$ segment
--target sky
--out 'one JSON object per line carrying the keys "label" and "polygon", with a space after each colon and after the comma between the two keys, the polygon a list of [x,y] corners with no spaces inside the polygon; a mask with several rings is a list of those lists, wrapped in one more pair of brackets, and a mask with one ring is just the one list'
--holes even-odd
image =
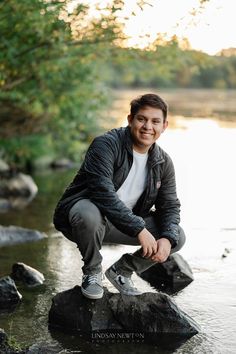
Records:
{"label": "sky", "polygon": [[[126,34],[131,37],[129,40],[129,45],[137,45],[143,47],[148,43],[147,39],[140,40],[139,36],[149,35],[150,42],[156,37],[157,33],[166,33],[170,37],[175,34],[179,37],[187,37],[190,43],[192,48],[206,52],[212,56],[224,48],[236,47],[236,22],[235,18],[236,8],[236,0],[211,0],[205,4],[202,10],[197,0],[148,0],[152,6],[145,5],[143,11],[140,9],[136,10],[137,15],[126,22]],[[126,0],[125,5],[125,13],[130,14],[135,5],[135,0]],[[191,14],[195,10],[197,15],[193,16]]]}
{"label": "sky", "polygon": [[[126,17],[125,24],[125,33],[129,36],[128,45],[143,48],[155,39],[159,33],[165,33],[168,39],[175,35],[181,38],[187,38],[192,48],[203,51],[211,55],[217,54],[220,50],[232,47],[236,49],[236,22],[235,18],[236,8],[236,0],[208,0],[201,9],[200,0],[124,0],[125,6],[121,14],[123,18]],[[102,6],[112,0],[82,0],[82,2],[89,4],[93,7],[96,3]],[[144,5],[142,9],[137,5],[137,1],[151,4],[149,5]],[[81,2],[81,0],[71,0],[71,5]],[[137,16],[131,16],[134,11]],[[192,15],[195,11],[195,16]]]}

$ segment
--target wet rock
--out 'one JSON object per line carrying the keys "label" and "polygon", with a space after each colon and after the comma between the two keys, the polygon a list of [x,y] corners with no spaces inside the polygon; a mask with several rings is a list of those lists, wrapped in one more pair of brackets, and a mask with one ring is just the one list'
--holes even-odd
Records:
{"label": "wet rock", "polygon": [[87,332],[93,330],[118,329],[122,328],[114,317],[111,309],[109,305],[109,294],[106,290],[103,298],[95,301],[85,298],[82,294],[79,286],[75,286],[74,288],[60,293],[55,296],[52,301],[52,305],[49,314],[49,324],[55,327],[66,328],[83,332]]}
{"label": "wet rock", "polygon": [[[30,203],[37,193],[38,192],[38,188],[32,178],[28,175],[21,173],[13,174],[11,176],[7,177],[2,176],[0,183],[0,198],[5,201],[9,203],[9,208],[19,209],[23,208]],[[6,202],[4,206],[6,208]]]}
{"label": "wet rock", "polygon": [[109,293],[106,288],[103,298],[98,300],[91,300],[84,298],[79,287],[77,286],[72,289],[60,293],[55,296],[52,301],[52,305],[49,314],[49,324],[54,327],[59,327],[65,330],[75,330],[80,332],[103,331],[109,331],[113,332],[118,331],[126,332],[129,331],[155,335],[163,335],[167,334],[188,338],[198,333],[199,327],[194,320],[177,307],[177,306],[169,296],[161,293],[147,293],[137,296],[127,296],[119,294]]}
{"label": "wet rock", "polygon": [[168,294],[172,294],[176,293],[184,288],[188,285],[194,280],[192,271],[190,267],[186,261],[185,261],[181,255],[176,253],[170,256],[166,262],[162,263],[158,263],[145,271],[139,274],[138,274],[141,278],[150,283],[155,289],[160,290]]}
{"label": "wet rock", "polygon": [[223,253],[221,257],[222,258],[226,258],[230,252],[230,250],[231,249],[225,248]]}
{"label": "wet rock", "polygon": [[74,163],[70,160],[66,158],[64,158],[56,160],[51,163],[51,167],[57,169],[68,169],[74,167]]}
{"label": "wet rock", "polygon": [[19,303],[22,298],[22,296],[18,291],[15,284],[14,280],[12,279],[8,276],[1,278],[0,279],[0,309],[7,309]]}
{"label": "wet rock", "polygon": [[6,173],[9,172],[10,168],[6,162],[1,159],[0,160],[0,173],[1,175]]}
{"label": "wet rock", "polygon": [[33,230],[20,227],[12,226],[5,227],[0,225],[0,247],[3,246],[7,246],[22,243],[36,241],[40,240],[46,237],[48,236],[44,233],[40,232],[36,230]]}
{"label": "wet rock", "polygon": [[174,301],[167,295],[162,293],[145,293],[140,296],[122,296],[119,294],[114,294],[109,301],[110,305],[115,317],[124,328],[131,331],[132,330],[139,332],[144,331],[148,333],[166,333],[190,337],[198,333],[199,327],[193,319],[191,319],[188,315],[178,308]]}
{"label": "wet rock", "polygon": [[2,344],[7,341],[7,335],[4,330],[0,328],[0,344]]}
{"label": "wet rock", "polygon": [[[50,354],[69,353],[73,353],[73,351],[71,351],[63,350],[62,346],[61,346],[57,343],[51,343],[39,342],[41,343],[36,343],[32,345],[27,349],[26,354]],[[79,353],[81,351],[75,351],[75,353]]]}
{"label": "wet rock", "polygon": [[43,274],[41,273],[37,270],[23,263],[18,262],[18,263],[13,264],[11,277],[16,281],[21,281],[26,285],[30,287],[34,287],[40,285],[42,285],[45,279]]}
{"label": "wet rock", "polygon": [[45,170],[50,169],[52,161],[55,160],[53,159],[55,158],[50,155],[45,155],[47,156],[42,156],[37,158],[32,161],[33,167],[32,165],[33,170],[41,171]]}

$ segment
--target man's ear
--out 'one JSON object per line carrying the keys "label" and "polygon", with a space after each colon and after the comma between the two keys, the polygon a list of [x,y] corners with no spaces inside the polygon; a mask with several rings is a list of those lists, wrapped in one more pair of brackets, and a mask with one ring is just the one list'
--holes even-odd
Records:
{"label": "man's ear", "polygon": [[162,134],[164,131],[165,131],[168,126],[168,121],[166,120],[163,124]]}
{"label": "man's ear", "polygon": [[130,113],[127,117],[128,125],[130,126],[133,119],[133,117]]}

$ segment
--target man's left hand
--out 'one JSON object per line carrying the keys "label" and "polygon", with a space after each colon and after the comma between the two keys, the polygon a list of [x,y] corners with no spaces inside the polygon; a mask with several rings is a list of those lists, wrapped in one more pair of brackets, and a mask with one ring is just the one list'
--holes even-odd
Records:
{"label": "man's left hand", "polygon": [[170,254],[171,248],[171,244],[169,240],[165,238],[161,238],[157,240],[157,252],[153,255],[152,255],[151,259],[156,262],[161,263],[165,262],[169,256]]}

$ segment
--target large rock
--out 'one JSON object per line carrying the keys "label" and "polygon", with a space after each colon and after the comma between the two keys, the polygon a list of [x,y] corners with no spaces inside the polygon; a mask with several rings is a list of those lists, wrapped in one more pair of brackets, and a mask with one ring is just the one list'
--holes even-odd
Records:
{"label": "large rock", "polygon": [[52,301],[52,305],[49,314],[49,322],[50,326],[60,328],[68,331],[68,329],[84,333],[95,331],[125,332],[129,331],[155,335],[161,335],[168,334],[188,338],[198,333],[199,327],[194,320],[177,307],[177,306],[169,296],[161,293],[147,293],[137,296],[127,296],[119,294],[109,293],[106,288],[103,298],[98,300],[90,300],[84,297],[81,292],[80,287],[77,286],[72,289],[60,293],[55,296]]}
{"label": "large rock", "polygon": [[176,293],[184,288],[188,285],[194,280],[192,271],[190,267],[180,254],[174,254],[169,257],[167,261],[163,263],[158,263],[145,271],[139,274],[138,274],[141,278],[150,283],[155,289],[160,290],[168,294],[172,294]]}
{"label": "large rock", "polygon": [[0,328],[0,344],[2,344],[6,342],[7,340],[7,335],[4,330]]}
{"label": "large rock", "polygon": [[9,166],[6,162],[1,159],[0,160],[0,175],[4,175],[8,173],[10,171],[10,167]]}
{"label": "large rock", "polygon": [[51,163],[51,167],[55,169],[69,169],[74,167],[75,165],[72,161],[66,158],[60,158],[62,159],[55,160]]}
{"label": "large rock", "polygon": [[43,274],[41,273],[37,270],[23,263],[19,262],[14,264],[13,263],[11,277],[16,281],[22,281],[26,286],[33,287],[40,285],[42,285],[45,279]]}
{"label": "large rock", "polygon": [[11,226],[5,227],[0,225],[0,247],[3,246],[13,245],[16,244],[28,242],[37,241],[47,237],[46,234],[38,231],[15,226]]}
{"label": "large rock", "polygon": [[8,276],[7,276],[0,279],[0,309],[9,309],[13,306],[20,302],[22,296],[18,291],[15,284],[14,280],[12,279]]}
{"label": "large rock", "polygon": [[7,204],[9,209],[10,208],[20,209],[24,207],[29,204],[38,192],[38,188],[33,180],[31,176],[22,173],[12,174],[11,176],[7,177],[2,176],[0,182],[0,195],[1,203],[0,205],[4,205],[3,211],[5,211]]}

